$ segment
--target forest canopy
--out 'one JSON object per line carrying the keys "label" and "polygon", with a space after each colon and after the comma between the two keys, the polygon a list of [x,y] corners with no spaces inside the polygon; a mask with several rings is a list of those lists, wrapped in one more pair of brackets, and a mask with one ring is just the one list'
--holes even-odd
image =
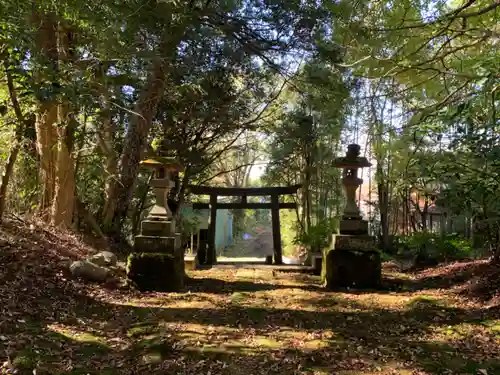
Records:
{"label": "forest canopy", "polygon": [[[380,237],[382,249],[390,249],[392,236],[434,231],[432,208],[439,206],[447,220],[439,219],[441,232],[460,234],[498,255],[500,240],[499,197],[500,150],[498,110],[500,94],[500,3],[488,1],[346,1],[328,2],[284,0],[210,1],[32,1],[18,2],[3,0],[0,9],[0,104],[2,181],[0,187],[0,215],[36,214],[48,223],[116,239],[130,239],[151,202],[147,173],[141,172],[139,162],[162,146],[185,167],[170,198],[180,205],[191,200],[187,185],[198,184],[240,187],[251,184],[286,185],[302,184],[294,226],[297,242],[310,246],[309,232],[332,232],[344,204],[339,170],[332,168],[333,159],[344,153],[347,143],[359,143],[374,166],[363,172],[366,188],[359,200],[373,233]],[[251,171],[259,164],[266,169],[259,181],[251,181]]]}

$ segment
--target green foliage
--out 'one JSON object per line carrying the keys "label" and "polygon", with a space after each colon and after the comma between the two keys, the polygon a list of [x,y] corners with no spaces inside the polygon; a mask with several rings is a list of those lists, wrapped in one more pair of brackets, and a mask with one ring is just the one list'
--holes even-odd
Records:
{"label": "green foliage", "polygon": [[37,155],[33,152],[21,152],[17,162],[17,172],[9,185],[9,190],[11,199],[9,202],[9,210],[16,212],[32,212],[37,207],[39,191],[37,176]]}
{"label": "green foliage", "polygon": [[338,214],[338,206],[342,198],[342,194],[339,182],[339,171],[331,166],[338,152],[341,132],[344,127],[348,111],[348,103],[350,80],[337,67],[318,57],[305,64],[293,84],[285,91],[280,103],[283,107],[277,108],[266,126],[266,130],[269,136],[267,146],[270,157],[264,179],[269,184],[280,184],[285,185],[302,184],[302,191],[298,203],[303,209],[298,218],[300,227],[308,227],[314,222],[333,217]]}
{"label": "green foliage", "polygon": [[297,235],[294,240],[294,244],[303,246],[310,250],[316,251],[320,251],[329,246],[331,242],[331,238],[332,234],[337,232],[338,228],[338,219],[334,218],[329,219],[325,219],[310,227],[306,232],[302,232]]}
{"label": "green foliage", "polygon": [[184,217],[182,219],[182,230],[184,235],[187,235],[191,233],[196,233],[199,226],[201,222],[201,219],[197,216],[192,215],[194,216],[186,217],[188,218]]}
{"label": "green foliage", "polygon": [[[65,103],[75,120],[74,129],[66,136],[73,147],[78,199],[105,230],[117,218],[122,228],[135,228],[142,209],[149,205],[144,180],[136,181],[137,156],[128,163],[123,151],[137,138],[149,144],[153,139],[169,138],[169,149],[186,166],[185,184],[213,181],[218,172],[231,171],[219,176],[227,186],[248,186],[251,167],[257,160],[269,160],[264,182],[275,185],[303,184],[297,200],[301,210],[287,222],[283,240],[291,244],[297,228],[309,228],[308,235],[298,236],[298,242],[319,246],[321,234],[320,223],[338,215],[342,196],[339,171],[330,166],[341,151],[341,134],[351,122],[368,124],[369,149],[376,160],[378,187],[387,190],[375,210],[385,215],[384,226],[405,207],[413,209],[407,198],[410,191],[426,191],[431,183],[443,206],[454,213],[478,218],[484,226],[476,228],[494,248],[500,248],[500,156],[499,101],[499,51],[495,43],[499,20],[498,8],[485,9],[485,2],[468,2],[460,9],[457,2],[366,1],[362,2],[262,1],[189,2],[163,1],[141,4],[131,0],[77,2],[70,0],[49,3],[4,1],[0,10],[0,58],[12,76],[24,118],[35,118],[42,98]],[[36,161],[34,126],[26,126],[26,146],[21,150],[11,183],[9,208],[24,212],[39,206],[40,169]],[[73,57],[52,63],[40,26],[43,20],[71,28]],[[6,162],[17,121],[3,80],[0,89],[0,165]],[[141,93],[149,92],[148,77],[159,58],[167,64],[162,74],[168,82],[158,105],[138,106]],[[136,186],[135,196],[130,191],[121,202],[109,202],[111,181],[121,186]],[[154,126],[140,137],[133,134],[134,124],[141,116]],[[252,215],[235,218],[235,229],[256,225]],[[132,220],[103,208],[131,206]],[[292,70],[291,55],[303,58],[296,75]],[[417,230],[425,228],[425,224],[416,223]]]}
{"label": "green foliage", "polygon": [[298,231],[299,225],[297,221],[297,217],[296,213],[291,210],[280,210],[280,229],[281,237],[283,248],[283,254],[287,256],[293,256],[297,255],[297,247],[294,243],[294,239],[296,238]]}
{"label": "green foliage", "polygon": [[473,254],[471,241],[456,234],[448,234],[442,235],[426,231],[413,233],[412,235],[397,238],[399,255],[416,257],[418,263],[450,261],[470,258]]}
{"label": "green foliage", "polygon": [[165,292],[174,291],[178,291],[183,287],[184,269],[179,269],[178,264],[172,254],[158,253],[131,253],[128,257],[126,271],[128,281],[141,291],[161,291]]}

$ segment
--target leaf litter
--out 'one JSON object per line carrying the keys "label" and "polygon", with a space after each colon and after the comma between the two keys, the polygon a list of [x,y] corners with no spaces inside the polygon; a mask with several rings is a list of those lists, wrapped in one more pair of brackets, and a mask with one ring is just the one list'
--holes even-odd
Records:
{"label": "leaf litter", "polygon": [[[141,294],[135,291],[86,283],[70,278],[66,270],[69,262],[83,258],[96,250],[75,236],[47,229],[34,224],[26,225],[9,222],[1,227],[0,280],[1,302],[0,334],[1,374],[201,374],[404,374],[500,374],[500,319],[498,305],[470,298],[461,292],[471,280],[457,274],[474,266],[460,264],[446,265],[409,274],[385,266],[385,272],[392,288],[374,292],[349,291],[325,292],[316,277],[300,274],[214,268],[207,271],[190,271],[186,293],[163,294],[153,293]],[[403,287],[393,288],[398,283]]]}

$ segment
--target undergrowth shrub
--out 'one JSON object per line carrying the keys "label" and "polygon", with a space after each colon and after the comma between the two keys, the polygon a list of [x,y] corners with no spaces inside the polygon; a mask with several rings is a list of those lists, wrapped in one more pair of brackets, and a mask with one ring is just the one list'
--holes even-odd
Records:
{"label": "undergrowth shrub", "polygon": [[296,245],[301,245],[310,250],[315,252],[319,252],[330,245],[331,241],[332,234],[337,232],[338,224],[338,220],[335,218],[331,219],[325,219],[310,227],[307,232],[301,232],[294,238],[293,243]]}
{"label": "undergrowth shrub", "polygon": [[417,263],[433,263],[471,258],[473,254],[472,245],[471,241],[457,234],[441,234],[424,231],[414,233],[408,236],[398,237],[398,255],[417,257],[416,258]]}
{"label": "undergrowth shrub", "polygon": [[126,272],[128,281],[141,291],[151,291],[174,292],[182,289],[184,282],[184,269],[180,268],[173,255],[162,253],[131,253],[128,258],[127,263],[127,268]]}

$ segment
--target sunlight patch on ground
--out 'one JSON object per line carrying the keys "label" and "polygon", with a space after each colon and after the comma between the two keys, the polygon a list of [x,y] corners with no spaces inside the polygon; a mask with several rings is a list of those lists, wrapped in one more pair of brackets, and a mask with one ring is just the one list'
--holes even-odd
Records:
{"label": "sunlight patch on ground", "polygon": [[498,357],[500,321],[483,309],[484,315],[476,315],[476,309],[441,290],[422,290],[418,292],[328,292],[320,288],[318,279],[307,275],[236,269],[197,271],[194,282],[188,285],[186,293],[131,293],[120,300],[114,297],[78,312],[76,325],[56,324],[36,328],[47,338],[47,350],[41,354],[24,351],[18,355],[18,361],[29,367],[44,355],[61,354],[58,348],[71,346],[73,362],[79,361],[82,368],[92,368],[95,358],[112,367],[109,358],[137,367],[137,373],[180,373],[194,375],[210,373],[220,375],[276,374],[413,375],[445,374],[442,369],[449,369],[451,374],[477,374],[477,369],[486,369],[490,375],[500,368]]}
{"label": "sunlight patch on ground", "polygon": [[410,308],[420,308],[433,307],[435,308],[444,307],[445,305],[442,300],[429,295],[420,295],[415,297],[414,297],[409,300],[408,301],[406,305]]}
{"label": "sunlight patch on ground", "polygon": [[317,311],[317,306],[313,303],[303,303],[322,295],[317,294],[298,288],[289,287],[291,288],[266,291],[248,292],[235,292],[231,295],[230,300],[232,304],[237,304],[241,306],[256,307],[270,309],[299,309],[303,311]]}
{"label": "sunlight patch on ground", "polygon": [[133,301],[123,305],[125,306],[145,307],[164,308],[184,308],[205,309],[214,307],[214,303],[210,299],[204,300],[171,300],[167,298],[163,299],[161,303],[156,302],[152,303],[149,301],[143,301],[139,300],[135,302]]}
{"label": "sunlight patch on ground", "polygon": [[235,277],[245,279],[245,278],[259,281],[266,280],[272,280],[273,276],[273,271],[271,270],[265,270],[253,269],[247,268],[249,269],[241,269],[237,270]]}
{"label": "sunlight patch on ground", "polygon": [[375,306],[380,308],[393,309],[402,309],[405,303],[411,299],[411,297],[395,293],[388,293],[386,294],[377,294],[367,295],[366,298],[367,305]]}
{"label": "sunlight patch on ground", "polygon": [[483,345],[498,348],[500,347],[500,321],[497,321],[497,324],[492,326],[485,326],[480,322],[475,324],[471,323],[464,323],[453,325],[439,325],[431,327],[429,331],[429,335],[433,341],[437,342],[437,341],[449,343],[455,343],[461,340],[466,340],[471,339],[478,347]]}
{"label": "sunlight patch on ground", "polygon": [[308,351],[320,350],[328,347],[333,341],[342,341],[342,338],[338,337],[331,331],[313,332],[291,328],[284,328],[266,331],[262,330],[233,328],[225,326],[209,326],[201,324],[184,324],[152,323],[140,323],[128,330],[129,337],[139,340],[144,348],[153,348],[153,352],[160,344],[164,346],[166,342],[175,342],[175,347],[190,351],[207,352],[244,353],[248,354],[286,349]]}
{"label": "sunlight patch on ground", "polygon": [[[375,371],[368,371],[364,370],[362,371],[348,370],[335,372],[336,375],[412,375],[419,374],[413,369],[406,369],[395,367],[394,368],[385,366],[383,367],[379,366]],[[314,373],[314,375],[330,375],[332,372],[317,372],[319,373]]]}
{"label": "sunlight patch on ground", "polygon": [[61,324],[52,324],[47,326],[48,329],[65,337],[78,342],[85,343],[90,343],[94,344],[107,345],[106,340],[102,337],[90,332],[84,330],[80,330],[73,326],[65,326]]}
{"label": "sunlight patch on ground", "polygon": [[222,256],[218,256],[217,259],[220,262],[228,261],[229,262],[245,263],[254,262],[264,263],[265,261],[265,257],[234,257]]}
{"label": "sunlight patch on ground", "polygon": [[412,298],[408,295],[403,295],[399,293],[392,293],[365,293],[357,294],[343,293],[339,293],[339,297],[347,301],[349,301],[358,306],[362,309],[379,308],[397,310],[404,308],[405,304]]}
{"label": "sunlight patch on ground", "polygon": [[499,336],[500,338],[500,319],[496,320],[491,319],[487,320],[484,320],[479,323],[480,324],[486,327],[497,336]]}

